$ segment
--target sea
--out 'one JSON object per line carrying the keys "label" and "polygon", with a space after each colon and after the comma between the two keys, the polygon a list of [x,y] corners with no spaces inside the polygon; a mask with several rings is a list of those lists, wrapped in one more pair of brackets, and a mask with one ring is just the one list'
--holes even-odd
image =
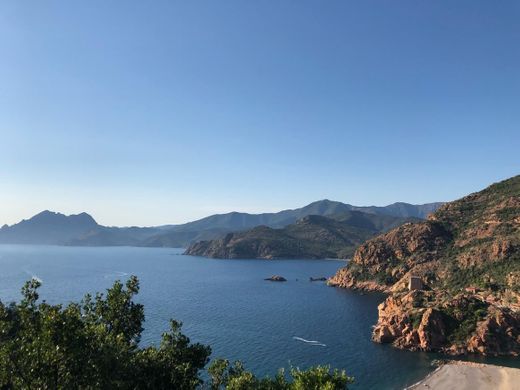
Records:
{"label": "sea", "polygon": [[[20,291],[25,281],[35,277],[41,281],[40,299],[52,303],[66,303],[79,300],[87,293],[103,292],[117,280],[125,281],[133,274],[140,279],[140,291],[136,299],[146,307],[144,329],[141,345],[159,344],[162,333],[168,330],[170,318],[183,322],[182,331],[194,342],[211,345],[213,358],[220,357],[230,360],[240,360],[258,376],[274,375],[279,368],[297,367],[303,369],[320,364],[344,370],[356,379],[352,389],[402,389],[420,380],[435,368],[431,363],[440,356],[434,354],[404,351],[371,342],[371,328],[377,322],[377,306],[385,299],[383,294],[363,293],[327,286],[325,282],[311,282],[309,278],[330,277],[346,262],[335,260],[224,260],[182,255],[184,249],[121,247],[76,247],[21,245],[0,245],[0,298],[1,302],[20,301]],[[517,366],[518,361],[503,359],[479,360],[484,362]],[[274,282],[263,280],[273,275],[283,276],[287,282]]]}

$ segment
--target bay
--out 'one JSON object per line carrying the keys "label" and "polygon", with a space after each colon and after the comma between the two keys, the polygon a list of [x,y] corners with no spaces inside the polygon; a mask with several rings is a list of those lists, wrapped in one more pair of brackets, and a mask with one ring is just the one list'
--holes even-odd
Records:
{"label": "bay", "polygon": [[[20,289],[25,281],[33,277],[41,280],[40,298],[50,303],[65,303],[82,298],[85,294],[105,291],[116,280],[124,281],[131,275],[138,275],[142,288],[136,300],[145,305],[145,330],[141,341],[143,345],[158,343],[162,332],[167,331],[169,318],[173,318],[183,322],[183,331],[192,341],[211,345],[213,352],[212,357],[224,357],[231,360],[239,359],[259,376],[274,375],[279,367],[298,367],[303,368],[323,363],[345,370],[357,380],[354,389],[400,389],[417,381],[432,370],[431,361],[435,355],[403,351],[370,342],[371,328],[377,319],[377,306],[385,297],[380,294],[366,294],[330,287],[323,282],[310,282],[309,277],[331,277],[345,262],[332,260],[218,260],[182,255],[183,249],[119,247],[71,247],[16,245],[0,245],[0,300],[7,302],[20,299]],[[270,282],[263,279],[276,274],[286,278],[288,282]]]}

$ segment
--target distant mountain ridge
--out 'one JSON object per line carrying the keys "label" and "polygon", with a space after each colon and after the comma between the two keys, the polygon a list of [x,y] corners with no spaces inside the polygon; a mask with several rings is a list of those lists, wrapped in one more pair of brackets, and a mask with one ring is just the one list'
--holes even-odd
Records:
{"label": "distant mountain ridge", "polygon": [[171,227],[172,231],[204,230],[209,227],[214,228],[223,228],[235,230],[241,230],[250,228],[255,226],[264,225],[275,228],[282,227],[295,222],[299,219],[309,215],[320,215],[325,216],[337,214],[348,211],[361,211],[369,213],[387,215],[406,218],[411,217],[425,219],[427,215],[439,208],[443,203],[439,202],[416,205],[400,202],[394,203],[390,205],[381,207],[377,206],[355,206],[336,201],[326,199],[313,202],[301,208],[284,210],[274,213],[267,213],[253,214],[237,212],[232,212],[224,214],[217,214],[206,217],[199,220],[179,225],[175,225]]}
{"label": "distant mountain ridge", "polygon": [[86,243],[91,246],[135,245],[151,235],[159,233],[161,229],[155,228],[123,227],[106,227],[98,224],[93,217],[86,213],[67,215],[46,210],[28,219],[11,226],[4,225],[0,230],[0,243],[21,244],[60,245],[82,245]]}
{"label": "distant mountain ridge", "polygon": [[152,227],[109,227],[100,225],[87,213],[66,216],[60,213],[45,211],[11,226],[4,225],[0,230],[0,243],[68,245],[79,246],[118,246],[185,247],[196,241],[220,238],[227,233],[246,230],[262,225],[274,228],[282,228],[308,215],[330,216],[353,211],[361,211],[373,214],[407,218],[412,217],[423,219],[429,212],[438,208],[443,203],[433,203],[421,205],[413,205],[405,203],[396,203],[383,207],[360,207],[329,200],[321,200],[300,208],[272,213],[252,214],[236,212],[212,215],[199,220],[183,224]]}
{"label": "distant mountain ridge", "polygon": [[94,229],[99,226],[95,220],[88,213],[83,213],[67,216],[46,210],[38,214],[27,220],[23,220],[15,225],[11,226],[4,225],[0,230],[0,242],[5,243],[12,243],[47,244],[52,244],[58,242],[64,242],[77,236],[89,230]]}
{"label": "distant mountain ridge", "polygon": [[412,220],[420,221],[416,218],[405,218],[374,214],[358,211],[345,211],[328,217],[317,215],[308,215],[285,227],[276,229],[261,225],[245,231],[230,233],[221,238],[207,241],[201,241],[191,244],[184,254],[216,258],[273,259],[307,258],[311,259],[332,258],[347,258],[352,255],[356,247],[375,235]]}
{"label": "distant mountain ridge", "polygon": [[352,211],[360,211],[372,214],[385,215],[403,218],[416,218],[425,219],[427,215],[441,206],[442,202],[414,205],[406,203],[396,203],[383,207],[373,206],[361,207],[325,199],[310,204],[301,208],[285,210],[274,213],[253,214],[236,212],[212,215],[199,220],[180,225],[171,226],[160,234],[145,241],[142,245],[151,246],[161,246],[184,247],[194,242],[221,238],[225,233],[244,231],[261,225],[273,228],[282,228],[308,215],[332,216]]}

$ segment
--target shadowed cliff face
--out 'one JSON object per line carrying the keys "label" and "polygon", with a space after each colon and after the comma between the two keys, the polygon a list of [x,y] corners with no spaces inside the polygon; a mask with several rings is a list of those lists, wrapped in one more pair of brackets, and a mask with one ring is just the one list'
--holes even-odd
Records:
{"label": "shadowed cliff face", "polygon": [[[366,242],[357,249],[351,262],[329,280],[329,284],[341,287],[383,291],[392,294],[379,310],[379,320],[374,331],[374,341],[389,342],[401,348],[444,351],[449,353],[518,354],[520,350],[519,324],[520,290],[520,175],[491,186],[482,191],[444,205],[425,222],[406,224]],[[420,276],[428,291],[428,300],[420,302],[409,297],[416,292],[407,292],[407,283],[411,275]],[[463,313],[471,309],[463,303],[472,299],[485,304],[478,316],[453,315],[453,311]],[[414,322],[418,326],[425,321],[420,333],[409,326]],[[495,338],[486,335],[486,330],[494,329]],[[426,339],[436,341],[426,343]]]}

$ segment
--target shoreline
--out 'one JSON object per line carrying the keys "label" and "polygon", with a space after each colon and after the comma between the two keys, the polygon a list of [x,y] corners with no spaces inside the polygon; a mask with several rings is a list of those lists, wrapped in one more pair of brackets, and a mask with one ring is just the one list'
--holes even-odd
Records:
{"label": "shoreline", "polygon": [[495,365],[462,361],[450,361],[441,365],[419,382],[405,388],[405,390],[433,389],[446,390],[512,390],[517,389],[520,382],[520,369]]}

